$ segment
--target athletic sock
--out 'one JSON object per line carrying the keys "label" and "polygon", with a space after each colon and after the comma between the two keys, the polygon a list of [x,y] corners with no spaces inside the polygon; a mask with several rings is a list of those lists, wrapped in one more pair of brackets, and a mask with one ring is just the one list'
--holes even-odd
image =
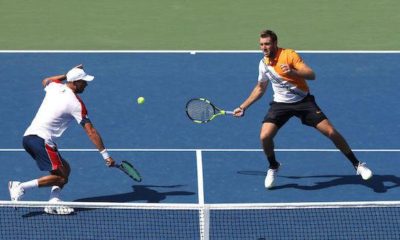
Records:
{"label": "athletic sock", "polygon": [[36,179],[33,180],[21,183],[20,185],[22,189],[26,190],[27,189],[34,188],[38,187],[38,180]]}
{"label": "athletic sock", "polygon": [[61,189],[59,186],[54,186],[51,188],[50,199],[50,200],[56,198],[56,199],[60,199]]}
{"label": "athletic sock", "polygon": [[352,151],[349,151],[351,152],[345,154],[345,155],[351,162],[356,169],[360,163],[360,162],[356,157]]}
{"label": "athletic sock", "polygon": [[279,166],[280,164],[276,161],[275,154],[274,154],[270,156],[267,156],[268,162],[269,160],[269,166],[270,164],[269,168],[271,169],[275,169],[279,168]]}

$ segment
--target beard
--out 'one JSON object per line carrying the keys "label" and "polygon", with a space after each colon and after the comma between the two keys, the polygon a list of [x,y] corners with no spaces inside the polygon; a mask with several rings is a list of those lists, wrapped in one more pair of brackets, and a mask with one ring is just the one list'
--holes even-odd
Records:
{"label": "beard", "polygon": [[86,88],[78,88],[76,91],[77,94],[83,93],[85,89]]}
{"label": "beard", "polygon": [[272,58],[274,58],[276,56],[277,50],[278,49],[271,49],[269,50],[264,50],[263,52],[265,57]]}

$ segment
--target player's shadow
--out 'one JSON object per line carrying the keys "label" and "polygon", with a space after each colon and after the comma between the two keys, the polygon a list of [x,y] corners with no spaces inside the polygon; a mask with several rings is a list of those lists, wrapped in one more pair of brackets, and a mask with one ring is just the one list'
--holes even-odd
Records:
{"label": "player's shadow", "polygon": [[[271,190],[276,189],[282,189],[291,188],[305,190],[319,190],[323,189],[337,186],[350,185],[362,185],[371,188],[374,192],[379,193],[384,193],[391,189],[396,188],[400,186],[400,178],[394,175],[375,175],[370,179],[366,181],[361,179],[361,177],[357,175],[327,175],[305,176],[286,176],[278,174],[277,185],[271,188]],[[317,179],[312,185],[302,185],[295,182],[296,179]],[[251,175],[259,175],[266,176],[266,172],[258,171],[239,171],[238,174]],[[279,185],[279,178],[293,179],[294,183]]]}
{"label": "player's shadow", "polygon": [[148,203],[158,203],[165,199],[169,196],[181,196],[194,195],[194,192],[184,191],[157,191],[153,188],[162,189],[172,189],[181,187],[185,185],[158,186],[156,185],[135,185],[131,187],[134,189],[130,192],[118,194],[101,196],[85,198],[77,199],[73,201],[78,202],[120,202],[118,203],[124,202],[145,201]]}
{"label": "player's shadow", "polygon": [[[148,203],[158,203],[165,199],[169,196],[181,196],[194,195],[194,192],[184,191],[157,191],[153,188],[160,189],[171,189],[183,187],[185,185],[172,185],[168,186],[148,185],[134,185],[131,192],[124,193],[111,195],[98,196],[94,197],[84,198],[74,200],[74,202],[112,202],[119,203],[139,201],[145,201]],[[34,211],[23,215],[22,217],[26,218],[44,215],[47,214],[43,211]],[[73,215],[74,215],[81,211],[95,210],[90,208],[75,208]]]}

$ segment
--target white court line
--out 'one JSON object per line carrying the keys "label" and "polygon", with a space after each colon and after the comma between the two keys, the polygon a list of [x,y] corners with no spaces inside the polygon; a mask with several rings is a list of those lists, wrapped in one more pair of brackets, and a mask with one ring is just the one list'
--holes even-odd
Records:
{"label": "white court line", "polygon": [[201,150],[196,150],[196,158],[197,170],[198,188],[198,203],[202,205],[204,205],[205,201],[204,194],[203,169],[202,158],[202,154]]}
{"label": "white court line", "polygon": [[205,204],[204,187],[203,170],[202,151],[200,150],[196,150],[196,156],[197,172],[198,194],[198,204],[203,207],[200,209],[199,216],[199,221],[200,239],[203,240],[208,240],[209,238],[209,210],[207,206]]}
{"label": "white court line", "polygon": [[[204,152],[262,152],[262,149],[141,149],[130,148],[126,149],[107,149],[108,151],[113,152],[195,152],[198,150]],[[275,149],[275,151],[280,152],[339,152],[339,149]],[[351,149],[355,152],[400,152],[400,149]],[[59,151],[66,152],[98,152],[98,149],[59,149]],[[15,149],[9,148],[11,149],[0,149],[0,152],[22,152],[26,150],[22,149]]]}

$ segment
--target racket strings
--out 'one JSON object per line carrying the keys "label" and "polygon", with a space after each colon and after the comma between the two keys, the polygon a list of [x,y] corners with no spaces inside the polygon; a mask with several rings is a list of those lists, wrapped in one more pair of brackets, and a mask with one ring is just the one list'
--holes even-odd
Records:
{"label": "racket strings", "polygon": [[200,100],[191,100],[187,105],[187,113],[189,117],[193,120],[204,121],[206,121],[212,118],[215,113],[215,109],[214,108],[210,103]]}
{"label": "racket strings", "polygon": [[124,171],[132,178],[136,181],[141,181],[141,177],[138,171],[129,163],[125,161],[123,161],[121,165],[121,166],[123,170]]}

